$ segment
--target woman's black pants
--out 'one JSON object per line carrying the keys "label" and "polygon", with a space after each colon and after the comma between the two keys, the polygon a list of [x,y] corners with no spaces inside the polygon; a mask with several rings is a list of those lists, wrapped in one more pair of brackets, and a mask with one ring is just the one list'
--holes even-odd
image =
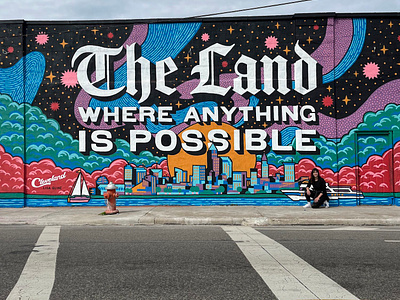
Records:
{"label": "woman's black pants", "polygon": [[[326,200],[328,200],[326,196],[322,195],[319,200],[320,201],[316,202],[312,201],[311,203],[311,207],[314,208],[318,208],[322,205],[323,205]],[[310,202],[312,197],[313,201],[316,198],[318,194],[320,194],[319,192],[311,191],[311,195],[307,195],[306,191],[305,194],[307,202]]]}

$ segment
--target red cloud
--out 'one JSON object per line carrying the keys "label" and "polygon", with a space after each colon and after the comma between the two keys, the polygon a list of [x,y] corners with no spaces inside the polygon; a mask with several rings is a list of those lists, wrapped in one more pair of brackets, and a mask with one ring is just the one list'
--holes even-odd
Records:
{"label": "red cloud", "polygon": [[[22,159],[18,157],[14,157],[5,152],[4,148],[0,144],[0,187],[2,193],[23,193],[25,189],[27,194],[50,195],[68,195],[76,179],[79,170],[81,171],[90,189],[96,186],[96,181],[99,177],[104,176],[109,180],[117,184],[123,184],[124,180],[124,169],[127,164],[125,160],[119,159],[112,162],[110,166],[102,170],[96,171],[90,174],[78,168],[73,170],[66,168],[57,167],[52,160],[46,159],[37,162],[33,162],[24,166]],[[400,141],[394,147],[383,154],[383,156],[374,155],[370,157],[364,165],[360,167],[343,167],[337,174],[330,169],[322,169],[316,166],[313,160],[307,159],[301,159],[295,167],[296,173],[296,179],[303,177],[309,177],[312,169],[317,168],[320,172],[321,176],[331,185],[348,185],[357,190],[357,182],[359,182],[359,189],[364,192],[400,192]],[[163,176],[170,176],[168,168],[167,160],[163,160],[160,164],[155,164],[147,169],[158,168],[163,170]],[[269,175],[274,177],[276,173],[284,174],[284,166],[279,166],[269,165]],[[259,161],[256,166],[261,176],[261,165]],[[24,177],[26,176],[26,185],[24,185]],[[24,173],[24,167],[26,171],[26,175]],[[390,183],[394,181],[394,186]]]}
{"label": "red cloud", "polygon": [[75,181],[76,175],[71,169],[63,169],[55,165],[53,161],[48,159],[45,159],[38,162],[33,162],[30,164],[26,164],[27,177],[26,178],[26,190],[28,194],[51,195],[57,194],[60,195],[68,195],[74,181]]}
{"label": "red cloud", "polygon": [[14,157],[7,153],[6,153],[4,148],[0,144],[0,188],[2,193],[24,193],[24,167],[23,160],[18,157]]}
{"label": "red cloud", "polygon": [[377,155],[374,155],[368,158],[367,162],[360,168],[359,173],[359,177],[360,187],[361,191],[366,192],[370,192],[374,193],[377,192],[388,193],[393,192],[393,187],[391,183],[391,174],[390,169],[393,165],[392,160],[392,148],[384,153],[382,157]]}
{"label": "red cloud", "polygon": [[95,171],[91,174],[85,174],[85,178],[87,175],[87,179],[90,183],[89,187],[95,187],[96,185],[96,181],[99,177],[103,176],[107,177],[108,181],[111,182],[111,181],[116,184],[123,184],[124,182],[124,169],[128,163],[124,160],[123,159],[119,159],[114,161],[113,161],[109,167],[104,169],[100,171]]}
{"label": "red cloud", "polygon": [[[374,155],[368,158],[367,162],[362,167],[344,167],[340,169],[339,173],[335,173],[330,169],[321,169],[317,167],[320,171],[322,177],[333,186],[337,184],[350,186],[354,189],[357,189],[357,181],[359,185],[358,189],[364,192],[377,193],[383,193],[400,192],[400,142],[397,142],[392,149],[385,152],[382,156]],[[296,178],[310,175],[310,171],[315,167],[315,163],[308,159],[302,159],[296,166]],[[394,187],[389,183],[394,182]],[[393,180],[392,182],[391,176],[393,176]],[[394,171],[392,172],[392,167]]]}

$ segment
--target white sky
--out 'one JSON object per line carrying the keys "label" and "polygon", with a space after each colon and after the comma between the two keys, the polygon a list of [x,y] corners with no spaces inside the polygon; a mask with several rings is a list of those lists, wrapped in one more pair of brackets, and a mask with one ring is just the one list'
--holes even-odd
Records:
{"label": "white sky", "polygon": [[[207,14],[262,6],[292,1],[296,0],[198,0],[148,0],[142,1],[132,0],[21,0],[7,1],[3,0],[0,5],[0,20],[9,20],[22,19],[29,20],[98,20],[122,19],[183,18]],[[400,0],[311,0],[311,1],[272,8],[268,8],[238,13],[221,15],[221,17],[246,16],[254,16],[291,15],[297,13],[334,12],[340,13],[379,12],[398,12],[400,17]]]}

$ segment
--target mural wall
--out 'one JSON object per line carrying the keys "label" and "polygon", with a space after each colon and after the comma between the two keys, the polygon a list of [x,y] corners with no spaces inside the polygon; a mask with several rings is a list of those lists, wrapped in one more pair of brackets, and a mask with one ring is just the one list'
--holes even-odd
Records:
{"label": "mural wall", "polygon": [[146,23],[134,21],[62,22],[29,22],[5,21],[1,22],[0,77],[0,207],[95,205],[104,205],[103,193],[108,182],[115,182],[119,195],[117,205],[304,205],[304,198],[300,191],[315,166],[329,184],[331,205],[400,204],[400,20],[397,14],[344,16],[323,14],[316,17],[309,15],[273,18],[242,18],[189,20],[156,20]]}

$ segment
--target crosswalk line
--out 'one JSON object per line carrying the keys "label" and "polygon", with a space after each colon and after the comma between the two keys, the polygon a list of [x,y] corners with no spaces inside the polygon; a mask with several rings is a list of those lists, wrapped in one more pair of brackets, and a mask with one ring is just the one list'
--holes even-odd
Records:
{"label": "crosswalk line", "polygon": [[59,245],[60,226],[46,226],[43,230],[34,248],[27,261],[18,281],[6,300],[19,300],[23,299],[36,300],[42,300],[49,299],[54,284],[57,253]]}
{"label": "crosswalk line", "polygon": [[221,226],[224,230],[239,247],[251,264],[271,290],[279,300],[296,300],[327,299],[357,300],[359,299],[331,279],[310,265],[285,247],[261,233],[250,227],[241,226],[237,227],[233,226]]}

